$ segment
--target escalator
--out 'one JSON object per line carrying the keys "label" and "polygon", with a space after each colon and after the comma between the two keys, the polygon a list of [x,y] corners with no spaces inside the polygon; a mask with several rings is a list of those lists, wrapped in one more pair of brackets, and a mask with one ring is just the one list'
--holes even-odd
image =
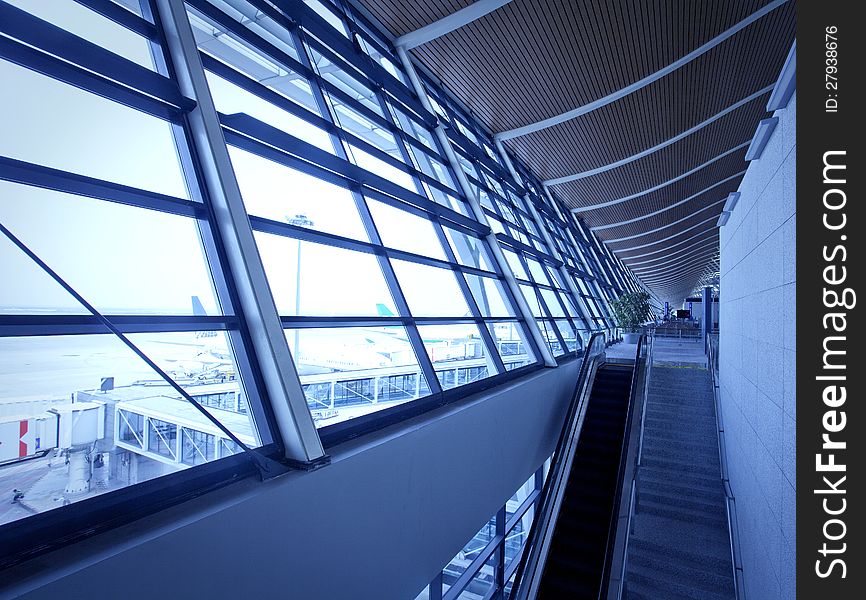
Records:
{"label": "escalator", "polygon": [[[645,384],[647,343],[644,335],[638,345],[635,360],[627,364],[606,362],[604,337],[592,337],[581,365],[577,383],[556,448],[554,460],[539,501],[539,507],[520,560],[509,600],[608,599],[609,585],[620,580],[622,569],[621,551],[628,524],[621,522],[630,506],[629,488],[624,489],[623,481],[631,483],[640,427],[631,423],[639,418]],[[610,597],[620,595],[617,588]]]}
{"label": "escalator", "polygon": [[611,522],[616,496],[623,440],[628,412],[633,366],[604,364],[597,371],[572,466],[567,482],[537,597],[541,600],[568,598],[597,598],[601,587]]}

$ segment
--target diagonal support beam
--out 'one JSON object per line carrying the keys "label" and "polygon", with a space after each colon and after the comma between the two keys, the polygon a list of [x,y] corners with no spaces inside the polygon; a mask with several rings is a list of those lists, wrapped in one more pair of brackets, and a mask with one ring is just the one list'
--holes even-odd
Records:
{"label": "diagonal support beam", "polygon": [[739,101],[706,120],[657,145],[625,158],[590,170],[566,176],[547,180],[543,183],[552,185],[570,182],[596,175],[626,165],[672,145],[753,101],[770,92],[775,87],[770,85]]}
{"label": "diagonal support beam", "polygon": [[507,140],[522,136],[551,127],[598,109],[645,87],[684,66],[712,49],[772,11],[784,5],[788,0],[775,0],[750,15],[730,28],[684,56],[663,68],[628,86],[599,99],[561,114],[529,125],[498,133],[495,137],[502,140]]}
{"label": "diagonal support beam", "polygon": [[690,170],[660,184],[625,197],[593,205],[571,209],[572,213],[582,213],[618,204],[632,200],[656,191],[694,174],[716,162],[738,151],[748,147],[751,143],[751,139],[720,154],[706,162]]}
{"label": "diagonal support beam", "polygon": [[468,24],[486,15],[511,2],[511,0],[477,0],[477,1],[445,17],[418,29],[398,37],[394,42],[395,46],[410,49],[417,47],[447,34]]}

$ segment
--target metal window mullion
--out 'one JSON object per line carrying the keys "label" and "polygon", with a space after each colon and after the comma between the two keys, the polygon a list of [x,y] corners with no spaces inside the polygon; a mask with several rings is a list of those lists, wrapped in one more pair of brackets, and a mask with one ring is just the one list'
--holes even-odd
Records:
{"label": "metal window mullion", "polygon": [[457,281],[469,309],[477,323],[480,334],[487,350],[485,357],[491,375],[507,372],[504,363],[499,355],[494,339],[487,327],[483,316],[467,282],[462,268],[457,263],[456,257],[446,238],[441,225],[437,219],[432,221],[438,238],[445,251],[452,271]]}
{"label": "metal window mullion", "polygon": [[[446,255],[451,270],[458,283],[467,305],[474,318],[483,323],[483,318],[462,271],[459,267],[451,246],[448,242],[439,219],[430,219],[438,240]],[[492,336],[486,326],[482,325],[477,328],[487,349],[485,358],[491,375],[506,372],[504,364],[496,349]],[[376,95],[388,119],[395,128],[396,126],[392,116],[385,103],[382,90],[378,88]],[[405,161],[412,163],[405,140],[397,138],[398,147]],[[413,177],[421,195],[425,192],[418,179]]]}
{"label": "metal window mullion", "polygon": [[506,560],[505,553],[505,549],[507,538],[506,524],[507,518],[506,507],[504,506],[497,512],[496,519],[496,536],[501,539],[496,551],[497,558],[496,562],[494,588],[494,593],[504,594],[505,580],[505,566]]}
{"label": "metal window mullion", "polygon": [[165,54],[175,70],[181,92],[196,99],[197,105],[188,115],[191,143],[199,159],[203,178],[214,213],[215,223],[224,244],[229,268],[236,288],[271,405],[276,418],[286,457],[307,464],[324,459],[325,454],[311,415],[280,321],[232,166],[183,0],[155,0],[157,13],[166,36]]}
{"label": "metal window mullion", "polygon": [[[514,298],[519,312],[522,316],[531,335],[535,339],[541,358],[546,366],[553,367],[558,366],[545,340],[505,258],[496,235],[492,233],[485,236],[492,251],[493,259],[499,266],[504,276],[508,287],[512,289]],[[443,126],[438,122],[434,131],[445,153],[452,170],[456,176],[459,185],[477,220],[486,225],[486,218],[483,210],[478,201],[475,197],[463,170],[460,166]],[[408,55],[404,49],[397,48],[398,55],[419,99],[426,110],[434,112],[428,98]]]}
{"label": "metal window mullion", "polygon": [[[384,250],[381,239],[363,195],[356,189],[351,190],[361,219],[371,243],[381,249],[377,254],[377,259],[387,285],[400,315],[404,317],[412,318],[408,305],[390,261]],[[414,321],[404,326],[408,337],[431,393],[437,393],[443,391],[419,332]],[[322,114],[336,124],[334,116],[329,108],[318,78],[309,80],[313,95]],[[313,70],[312,62],[300,31],[296,28],[289,32],[306,67]],[[337,130],[341,133],[331,135],[336,154],[344,160],[349,160],[341,128]]]}
{"label": "metal window mullion", "polygon": [[[290,32],[301,57],[302,64],[314,74],[309,81],[315,99],[323,116],[327,115],[337,129],[337,136],[340,140],[344,151],[337,155],[353,164],[349,159],[349,135],[360,140],[357,136],[343,129],[337,121],[336,110],[332,110],[325,96],[323,86],[325,82],[317,73],[309,53],[314,50],[306,43],[306,34],[296,28]],[[372,145],[367,143],[373,151],[371,155],[382,154],[378,158],[410,176],[417,190],[417,195],[426,199],[426,192],[420,184],[421,180],[445,193],[454,193],[454,190],[414,168],[414,164],[406,156],[405,140],[399,135],[394,135],[393,129],[400,129],[387,117],[380,115],[391,127],[385,127],[395,138],[395,142],[404,157],[403,163]],[[374,85],[370,87],[384,115],[391,116],[388,107],[384,105],[380,89]]]}
{"label": "metal window mullion", "polygon": [[[577,300],[579,294],[572,278],[568,272],[561,255],[553,241],[548,230],[544,225],[532,199],[529,194],[525,194],[524,200],[528,207],[536,224],[540,229],[543,237],[551,253],[551,255],[562,263],[560,266],[556,267],[565,282],[569,292],[575,299],[575,303],[580,311],[582,319],[586,327],[590,327],[585,310],[581,303]],[[495,140],[495,145],[506,167],[516,180],[517,176],[514,166],[503,145],[500,140]]]}
{"label": "metal window mullion", "polygon": [[151,40],[157,39],[157,29],[152,23],[111,0],[74,0],[78,3],[84,6],[131,31],[141,36]]}
{"label": "metal window mullion", "polygon": [[107,78],[123,84],[135,90],[159,99],[182,110],[190,110],[194,103],[183,95],[172,80],[131,60],[114,53],[98,45],[5,2],[0,2],[0,31],[10,37],[18,40],[42,52],[50,54]]}
{"label": "metal window mullion", "polygon": [[133,108],[147,114],[169,121],[178,119],[183,110],[174,104],[136,90],[84,68],[65,61],[13,39],[0,35],[0,57],[16,64],[54,79]]}
{"label": "metal window mullion", "polygon": [[528,263],[524,255],[519,253],[518,258],[521,262],[523,268],[530,278],[532,282],[530,286],[536,296],[542,316],[538,317],[551,325],[558,341],[566,354],[568,353],[567,346],[561,332],[555,323],[556,318],[554,317],[538,287],[531,272],[528,267]]}

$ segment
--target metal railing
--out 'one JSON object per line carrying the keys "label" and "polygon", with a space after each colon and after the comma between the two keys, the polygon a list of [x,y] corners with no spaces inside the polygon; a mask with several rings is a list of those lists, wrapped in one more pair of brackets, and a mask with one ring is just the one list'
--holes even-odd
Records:
{"label": "metal railing", "polygon": [[[638,349],[636,360],[636,376],[638,363],[641,357],[642,369],[641,378],[637,387],[633,385],[631,402],[640,401],[640,415],[636,434],[637,438],[636,448],[630,443],[628,450],[634,461],[630,478],[627,473],[622,473],[622,485],[631,485],[627,507],[620,507],[619,516],[620,521],[625,521],[624,528],[621,522],[616,535],[621,548],[619,552],[621,563],[618,569],[618,579],[613,578],[612,572],[607,583],[607,598],[621,599],[627,588],[626,578],[630,536],[639,498],[639,481],[642,456],[646,410],[649,386],[652,370],[654,340],[651,334],[644,337],[643,353]],[[640,397],[634,397],[637,393]]]}
{"label": "metal railing", "polygon": [[[627,561],[628,540],[636,503],[636,480],[642,443],[648,385],[652,364],[652,336],[641,335],[636,351],[621,451],[621,457],[617,479],[618,485],[615,493],[599,593],[599,598],[622,598]],[[603,355],[593,350],[593,345],[599,343],[595,335],[588,348],[568,413],[556,447],[556,461],[541,493],[538,510],[517,569],[511,599],[526,600],[535,598],[539,587],[571,465],[582,427],[586,406],[596,371],[602,362],[598,359]],[[640,412],[637,428],[633,425],[638,408]],[[623,493],[626,489],[628,496],[624,504]],[[619,521],[625,521],[624,527]]]}
{"label": "metal railing", "polygon": [[535,520],[532,525],[517,569],[511,595],[511,600],[527,600],[536,596],[559,510],[568,480],[571,465],[584,420],[588,399],[596,372],[604,357],[605,337],[604,333],[595,333],[590,340],[583,358],[574,391],[554,453],[555,459],[548,477],[542,489]]}
{"label": "metal railing", "polygon": [[[628,545],[637,496],[636,479],[638,475],[639,460],[643,438],[643,427],[648,389],[648,378],[651,367],[653,336],[642,335],[637,345],[626,417],[626,424],[621,447],[621,455],[617,478],[617,488],[615,493],[604,566],[599,594],[599,599],[612,598],[621,599],[624,591],[628,556]],[[640,408],[640,419],[635,430],[632,425],[636,408]],[[629,489],[627,504],[623,505],[622,493],[624,489]]]}
{"label": "metal railing", "polygon": [[732,569],[735,598],[739,600],[745,597],[742,558],[740,548],[736,508],[736,500],[730,484],[726,456],[725,432],[722,418],[720,398],[718,334],[709,333],[707,337],[708,367],[712,378],[714,399],[714,406],[717,428],[720,464],[720,473],[725,493],[725,501],[728,530],[731,551]]}

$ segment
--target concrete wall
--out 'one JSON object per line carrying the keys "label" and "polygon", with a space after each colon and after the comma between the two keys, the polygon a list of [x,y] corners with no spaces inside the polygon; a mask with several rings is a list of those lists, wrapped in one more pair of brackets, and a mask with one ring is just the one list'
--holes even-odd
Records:
{"label": "concrete wall", "polygon": [[408,600],[413,598],[552,453],[581,363],[574,361],[555,369],[546,369],[508,385],[332,449],[332,464],[312,473],[294,473],[263,483],[250,478],[125,527],[87,540],[3,573],[0,596],[34,599],[122,598],[126,600],[164,598],[218,598],[302,600]]}
{"label": "concrete wall", "polygon": [[730,477],[737,507],[747,598],[758,600],[791,599],[795,598],[795,370],[796,348],[795,325],[795,221],[795,128],[796,96],[785,109],[777,110],[778,124],[760,159],[752,162],[740,186],[741,197],[726,226],[721,228],[720,339],[720,371],[722,412],[726,435]]}

